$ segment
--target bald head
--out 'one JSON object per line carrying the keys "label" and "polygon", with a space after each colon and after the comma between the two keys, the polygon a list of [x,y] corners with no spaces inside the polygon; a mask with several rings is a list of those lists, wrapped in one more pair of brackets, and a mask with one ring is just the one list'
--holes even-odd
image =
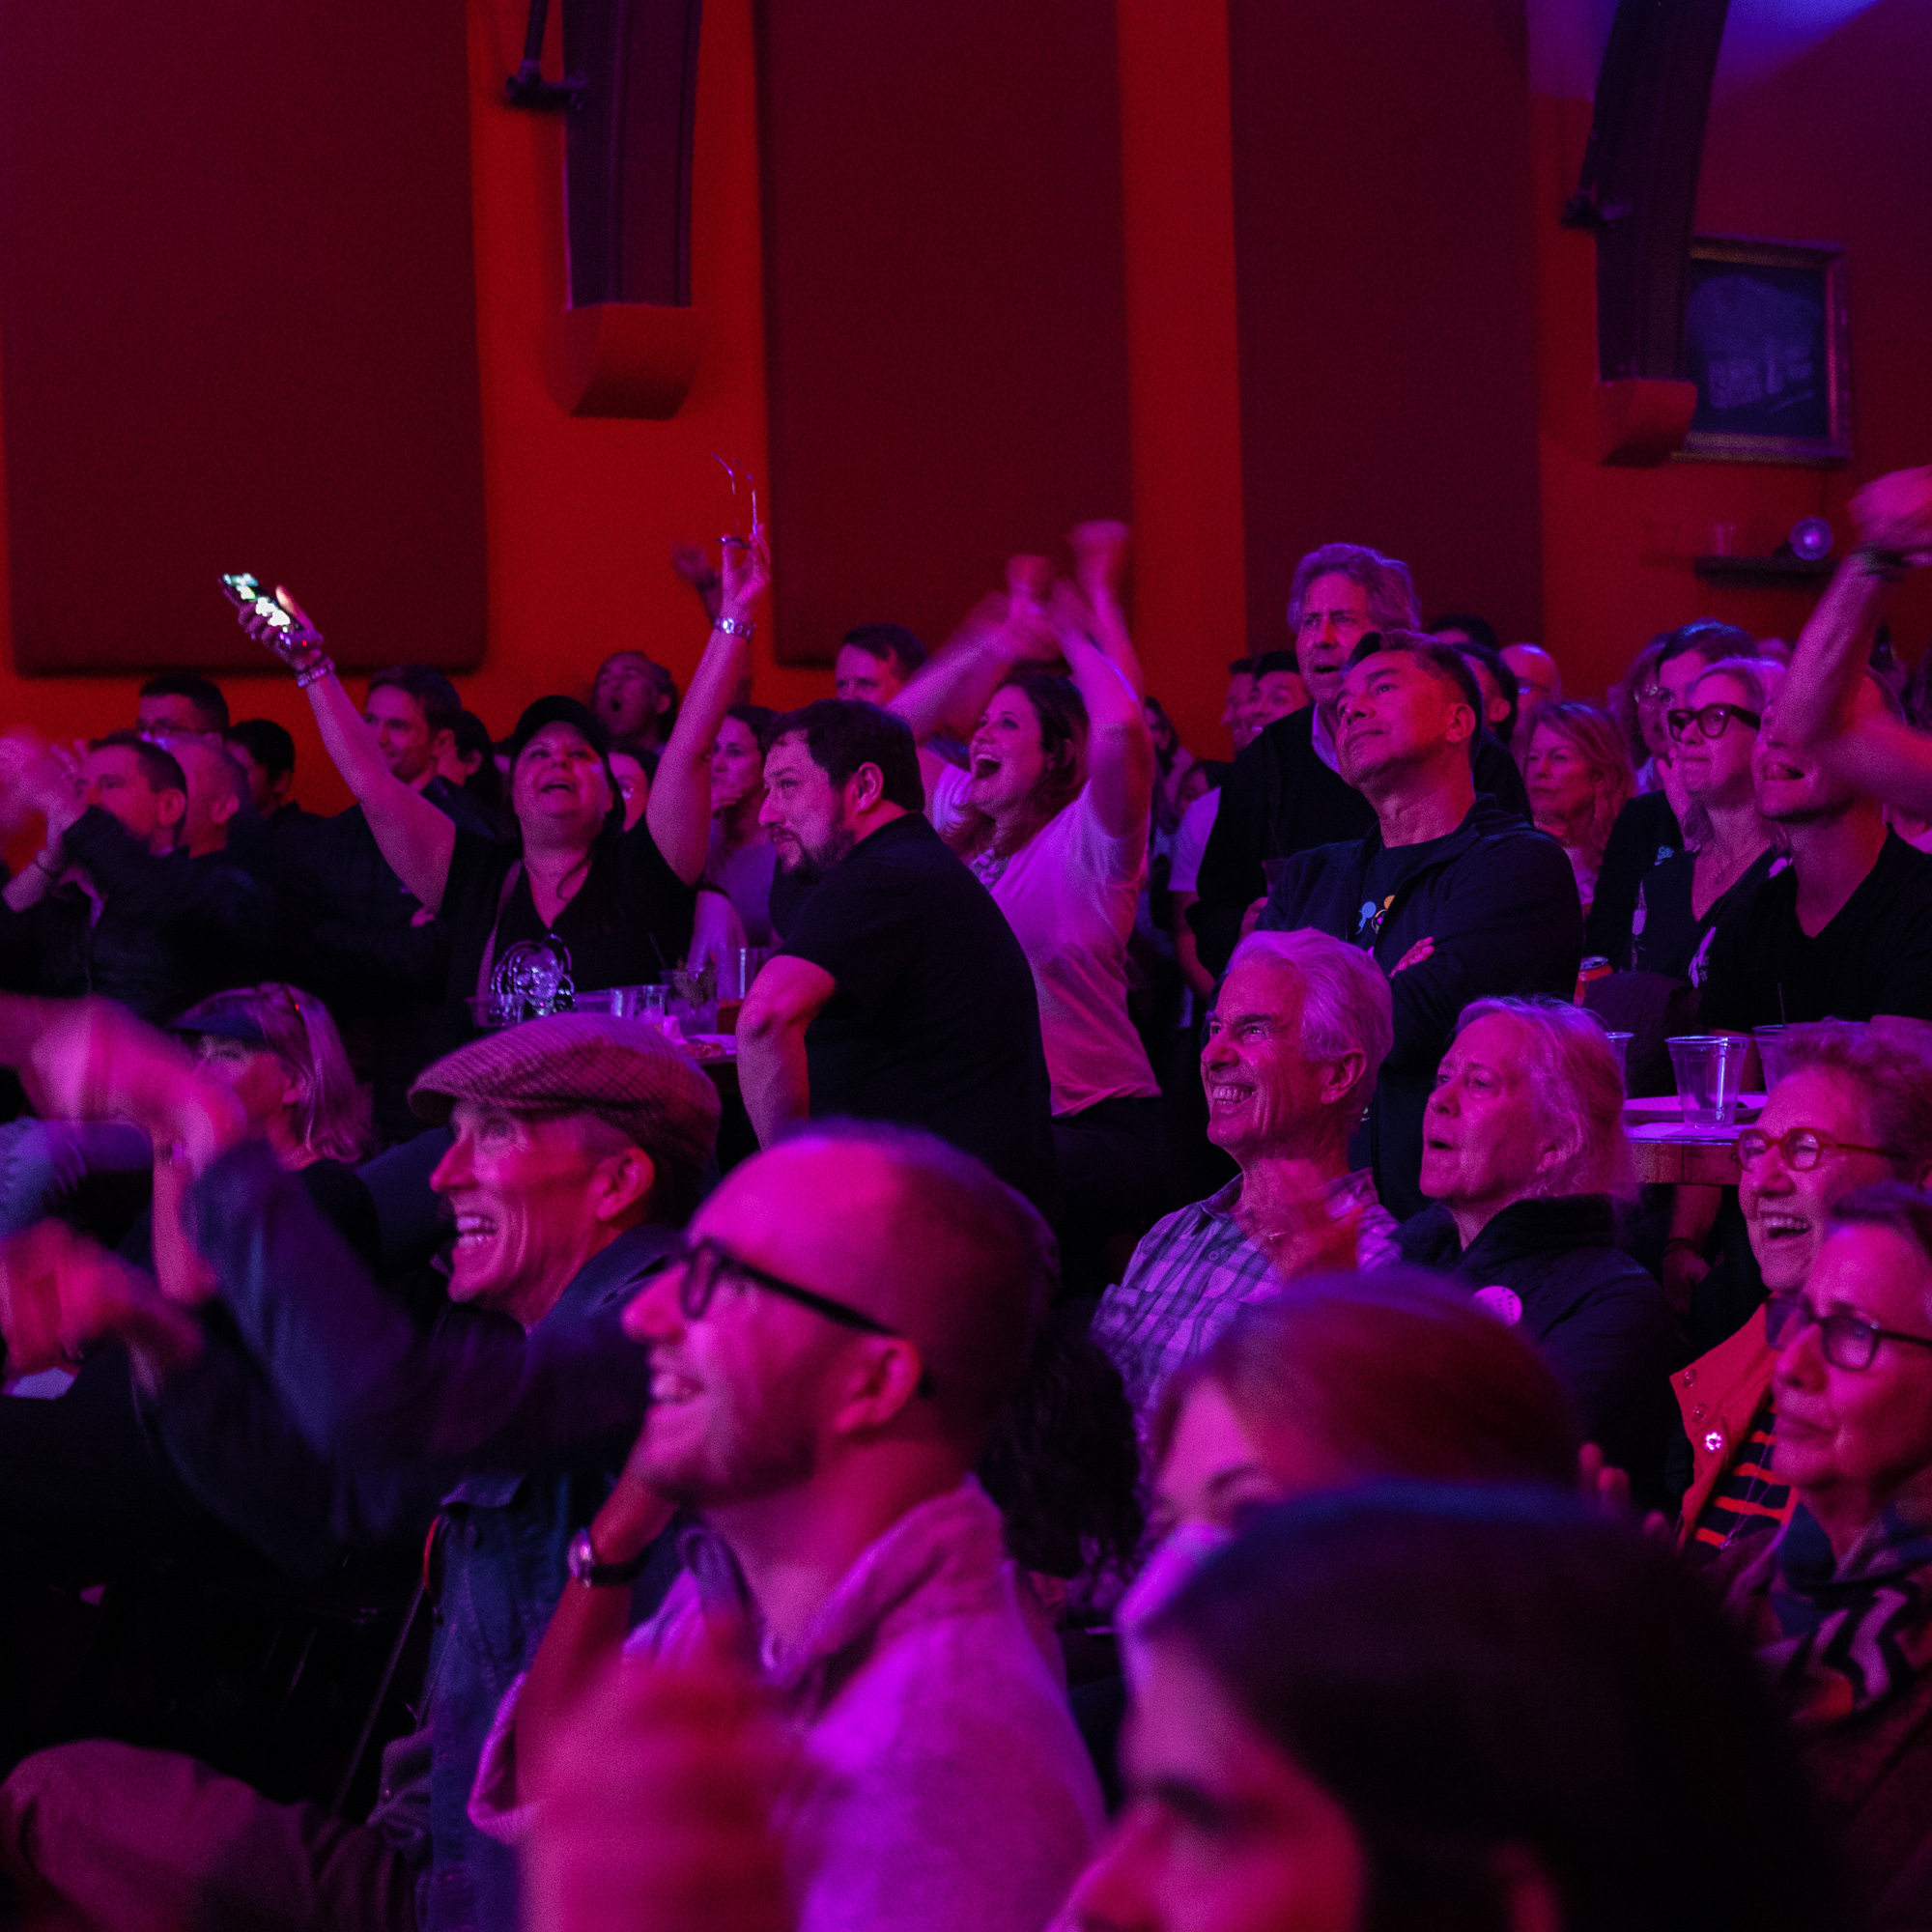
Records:
{"label": "bald head", "polygon": [[230,820],[248,803],[248,782],[242,768],[222,745],[198,738],[178,738],[167,743],[187,780],[187,809],[183,824],[183,843],[192,857],[222,849],[226,844]]}
{"label": "bald head", "polygon": [[1524,642],[1508,645],[1500,652],[1503,659],[1519,679],[1519,720],[1562,697],[1562,680],[1554,660],[1548,651],[1533,643]]}

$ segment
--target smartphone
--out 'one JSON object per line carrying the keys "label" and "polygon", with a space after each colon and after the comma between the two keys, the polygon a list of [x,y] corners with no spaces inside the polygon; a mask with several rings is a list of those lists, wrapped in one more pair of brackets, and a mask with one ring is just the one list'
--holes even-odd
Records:
{"label": "smartphone", "polygon": [[241,611],[252,611],[257,614],[267,618],[272,627],[282,629],[293,628],[294,621],[253,574],[223,574],[220,581],[225,595]]}

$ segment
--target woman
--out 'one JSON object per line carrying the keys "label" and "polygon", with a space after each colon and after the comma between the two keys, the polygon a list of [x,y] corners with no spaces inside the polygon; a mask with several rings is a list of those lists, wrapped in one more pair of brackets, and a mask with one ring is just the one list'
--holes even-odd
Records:
{"label": "woman", "polygon": [[634,753],[613,749],[610,757],[611,770],[623,802],[623,830],[632,831],[642,816],[648,801],[650,786],[649,775],[640,759]]}
{"label": "woman", "polygon": [[710,841],[709,781],[704,757],[747,663],[753,607],[769,576],[761,534],[750,544],[726,542],[723,610],[659,762],[640,824],[627,833],[604,724],[582,702],[563,696],[543,697],[526,709],[509,742],[509,797],[517,837],[500,842],[465,831],[390,773],[305,617],[280,593],[299,631],[278,631],[251,610],[242,612],[243,629],[289,661],[309,696],[325,744],[364,810],[382,854],[411,892],[450,929],[446,999],[452,1034],[468,1036],[470,999],[489,990],[495,964],[520,942],[555,942],[568,950],[573,985],[586,991],[656,979],[683,958],[690,939],[694,895]]}
{"label": "woman", "polygon": [[1779,1473],[1789,1482],[1796,1503],[1782,1530],[1743,1537],[1713,1565],[1728,1580],[1727,1606],[1750,1638],[1796,1725],[1804,1765],[1843,1840],[1877,1926],[1922,1926],[1932,1915],[1932,1842],[1925,1795],[1932,1773],[1932,1205],[1918,1189],[1890,1181],[1839,1200],[1802,1293],[1776,1295],[1766,1305],[1765,1333],[1773,1350]]}
{"label": "woman", "polygon": [[1107,1846],[1077,1884],[1064,1920],[1093,1932],[1447,1932],[1447,1927],[1560,1932],[1703,1932],[1717,1926],[1798,1932],[1847,1922],[1834,1865],[1774,1704],[1721,1616],[1666,1552],[1625,1524],[1547,1491],[1387,1485],[1305,1497],[1268,1511],[1209,1559],[1147,1628],[1148,1666],[1127,1738],[1130,1799]]}
{"label": "woman", "polygon": [[1616,1247],[1612,1196],[1630,1189],[1633,1163],[1622,1122],[1623,1081],[1603,1030],[1586,1012],[1566,1004],[1486,998],[1464,1008],[1425,1113],[1420,1189],[1436,1204],[1401,1225],[1396,1240],[1404,1261],[1454,1273],[1500,1319],[1525,1326],[1572,1395],[1585,1437],[1601,1446],[1607,1462],[1630,1472],[1634,1493],[1648,1503],[1662,1499],[1662,1454],[1675,1420],[1667,1378],[1682,1357],[1677,1333],[1658,1284]]}
{"label": "woman", "polygon": [[1560,700],[1541,708],[1535,716],[1525,766],[1526,784],[1536,827],[1558,838],[1570,858],[1583,909],[1587,916],[1612,826],[1634,792],[1634,777],[1621,737],[1612,720],[1596,706],[1574,700]]}
{"label": "woman", "polygon": [[[1140,674],[1118,601],[1118,577],[1124,560],[1124,529],[1110,554],[1083,556],[1081,593],[1058,584],[1048,606],[1018,570],[1004,624],[979,626],[970,641],[931,659],[893,702],[923,743],[967,708],[978,706],[966,772],[946,766],[932,782],[932,823],[986,885],[1012,926],[1033,969],[1052,1094],[1067,1287],[1075,1294],[1096,1293],[1109,1278],[1104,1251],[1112,1237],[1144,1231],[1165,1205],[1159,1090],[1127,1007],[1127,949],[1146,864],[1156,758],[1142,708]],[[1063,654],[1071,681],[1036,667],[1053,650]]]}
{"label": "woman", "polygon": [[710,758],[711,834],[703,884],[727,897],[743,930],[736,944],[763,948],[772,944],[770,902],[777,852],[757,818],[764,800],[764,735],[776,714],[767,706],[733,704],[719,726]]}
{"label": "woman", "polygon": [[1769,661],[1726,658],[1704,671],[1689,688],[1687,707],[1668,716],[1678,781],[1687,801],[1683,828],[1690,848],[1659,863],[1641,880],[1633,923],[1630,964],[1636,971],[1658,973],[1701,986],[1710,937],[1725,911],[1749,899],[1773,867],[1776,831],[1757,810],[1751,765],[1758,728],[1783,670]]}

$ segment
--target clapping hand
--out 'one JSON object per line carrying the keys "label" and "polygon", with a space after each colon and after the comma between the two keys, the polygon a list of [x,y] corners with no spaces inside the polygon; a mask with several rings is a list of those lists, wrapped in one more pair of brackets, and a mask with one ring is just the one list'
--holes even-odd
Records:
{"label": "clapping hand", "polygon": [[8,1374],[20,1377],[58,1367],[76,1368],[89,1346],[105,1335],[117,1335],[131,1348],[143,1375],[163,1373],[198,1350],[200,1331],[193,1319],[169,1306],[147,1276],[59,1221],[48,1220],[0,1242],[0,1333],[5,1335]]}
{"label": "clapping hand", "polygon": [[29,813],[38,811],[46,819],[48,843],[54,843],[78,817],[85,806],[80,753],[45,743],[31,731],[20,730],[0,737],[0,823],[11,833]]}
{"label": "clapping hand", "polygon": [[1879,551],[1900,553],[1912,567],[1932,564],[1932,465],[1894,472],[1879,477],[1860,491],[1852,501],[1852,514],[1863,544]]}

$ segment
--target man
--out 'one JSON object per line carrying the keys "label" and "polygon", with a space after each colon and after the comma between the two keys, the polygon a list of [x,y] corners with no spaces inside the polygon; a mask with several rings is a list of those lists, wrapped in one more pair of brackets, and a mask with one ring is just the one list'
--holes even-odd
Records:
{"label": "man", "polygon": [[211,679],[189,672],[171,672],[155,676],[142,685],[138,694],[136,729],[143,735],[158,738],[200,738],[218,745],[229,725],[229,708],[224,695]]}
{"label": "man", "polygon": [[[625,1311],[626,1333],[649,1346],[653,1402],[623,1479],[588,1532],[596,1564],[628,1570],[671,1501],[701,1514],[704,1529],[686,1538],[687,1569],[662,1609],[625,1647],[635,1657],[678,1663],[706,1654],[725,1617],[799,1750],[779,1815],[801,1932],[1038,1932],[1089,1855],[1099,1821],[1098,1789],[1059,1687],[1006,1576],[1000,1517],[970,1474],[1019,1382],[1052,1280],[1051,1238],[1037,1215],[971,1158],[921,1133],[845,1123],[809,1129],[734,1170],[695,1218],[690,1258],[644,1289]],[[619,1645],[629,1614],[624,1591],[570,1584],[525,1686],[505,1706],[479,1775],[471,1815],[486,1829],[519,1839],[548,1777],[557,1728]]]}
{"label": "man", "polygon": [[1581,952],[1581,911],[1568,859],[1556,842],[1477,792],[1467,747],[1480,725],[1480,695],[1457,650],[1413,632],[1395,632],[1360,646],[1350,659],[1337,701],[1342,775],[1375,810],[1377,825],[1363,838],[1300,853],[1287,862],[1259,919],[1262,929],[1316,928],[1369,950],[1391,979],[1395,1037],[1369,1114],[1369,1142],[1378,1198],[1401,1219],[1426,1205],[1418,1187],[1424,1108],[1458,1014],[1471,999],[1530,992],[1571,997]]}
{"label": "man", "polygon": [[1534,643],[1522,642],[1504,647],[1500,655],[1518,682],[1518,721],[1525,735],[1533,722],[1535,713],[1547,704],[1560,700],[1563,695],[1561,675],[1554,659],[1547,650]]}
{"label": "man", "polygon": [[1141,1239],[1122,1278],[1103,1295],[1093,1331],[1120,1367],[1144,1425],[1159,1386],[1173,1371],[1205,1350],[1243,1303],[1270,1294],[1283,1277],[1331,1267],[1369,1267],[1396,1260],[1393,1220],[1378,1202],[1372,1175],[1349,1168],[1348,1148],[1394,1038],[1389,983],[1375,961],[1354,946],[1316,931],[1256,933],[1238,947],[1208,1022],[1199,1071],[1208,1101],[1208,1138],[1235,1158],[1240,1173],[1213,1195],[1164,1218]]}
{"label": "man", "polygon": [[[1754,897],[1725,915],[1713,935],[1699,1022],[1708,1029],[1734,1030],[1833,1017],[1863,1021],[1879,1013],[1932,1019],[1932,858],[1916,851],[1887,827],[1879,802],[1792,745],[1780,691],[1768,707],[1751,754],[1754,788],[1760,814],[1782,829],[1791,863],[1767,879]],[[1867,674],[1846,707],[1851,731],[1897,711],[1895,698]]]}
{"label": "man", "polygon": [[620,651],[604,660],[593,682],[591,707],[608,730],[613,749],[632,753],[645,762],[647,773],[654,772],[656,757],[666,745],[676,719],[678,694],[668,671],[639,651]]}
{"label": "man", "polygon": [[293,801],[296,752],[293,737],[283,726],[266,718],[240,721],[229,727],[225,737],[226,748],[246,777],[251,809],[262,823],[272,827],[307,815]]}
{"label": "man", "polygon": [[[151,1020],[167,1018],[213,991],[261,977],[273,902],[264,886],[221,857],[213,787],[204,786],[204,851],[193,857],[182,843],[191,785],[175,754],[131,731],[98,740],[77,770],[65,755],[43,749],[16,777],[16,807],[43,814],[47,836],[39,858],[7,887],[0,918],[0,984],[51,997],[102,993]],[[197,740],[181,743],[185,759],[226,759]]]}
{"label": "man", "polygon": [[1504,745],[1515,748],[1520,716],[1518,682],[1498,651],[1481,640],[1443,636],[1442,640],[1454,643],[1476,680],[1483,700],[1485,724]]}
{"label": "man", "polygon": [[897,624],[882,623],[861,626],[845,633],[835,660],[835,688],[838,698],[860,700],[886,707],[927,658],[923,644],[911,631]]}
{"label": "man", "polygon": [[[1203,965],[1210,972],[1224,971],[1249,907],[1267,891],[1267,862],[1330,842],[1359,838],[1370,829],[1375,814],[1341,771],[1334,739],[1342,681],[1350,654],[1368,632],[1414,628],[1419,618],[1415,593],[1406,565],[1361,546],[1331,543],[1306,554],[1296,568],[1287,616],[1311,706],[1270,724],[1235,762],[1197,879],[1200,900],[1190,914]],[[1529,813],[1522,781],[1505,749],[1480,732],[1474,751],[1477,788],[1526,819]]]}
{"label": "man", "polygon": [[[422,928],[423,909],[384,858],[359,803],[332,817],[307,819],[290,828],[276,845],[283,913],[276,940],[284,976],[312,989],[328,1003],[361,1075],[373,1083],[376,1124],[386,1141],[405,1138],[417,1129],[406,1099],[410,1083],[451,1038],[443,999],[447,975],[446,927]],[[438,774],[438,756],[452,741],[462,703],[449,680],[430,667],[404,665],[379,671],[370,681],[363,716],[390,771],[464,829],[495,838],[498,831],[474,796]]]}
{"label": "man", "polygon": [[1250,693],[1243,713],[1244,742],[1250,742],[1271,724],[1305,707],[1311,701],[1294,654],[1292,650],[1267,651],[1252,661],[1253,670]]}
{"label": "man", "polygon": [[[341,1548],[419,1533],[441,1500],[429,1564],[440,1605],[418,1730],[385,1752],[383,1803],[365,1827],[277,1804],[185,1759],[106,1744],[75,1745],[26,1760],[0,1790],[0,1865],[64,1922],[108,1927],[244,1923],[514,1928],[520,1920],[514,1858],[467,1823],[465,1804],[500,1690],[527,1664],[566,1577],[569,1542],[608,1495],[645,1402],[646,1363],[616,1335],[618,1310],[649,1266],[675,1249],[714,1146],[720,1103],[697,1065],[648,1029],[589,1014],[542,1019],[473,1043],[432,1067],[412,1095],[426,1118],[450,1122],[454,1139],[431,1179],[456,1225],[447,1312],[431,1341],[376,1287],[262,1145],[242,1143],[237,1104],[149,1036],[83,1013],[40,1063],[56,1094],[108,1100],[182,1149],[196,1170],[187,1224],[247,1355],[107,1259],[57,1244],[44,1280],[16,1260],[6,1280],[9,1345],[17,1358],[53,1323],[73,1350],[110,1334],[133,1350],[150,1434],[204,1504],[293,1568],[327,1568]],[[508,1406],[493,1373],[508,1333],[521,1364],[534,1349],[582,1350],[612,1370],[603,1391],[571,1396],[569,1443],[533,1460],[501,1445],[488,1462],[453,1465],[440,1444]]]}
{"label": "man", "polygon": [[226,850],[235,821],[248,804],[248,782],[241,767],[222,745],[198,738],[173,738],[167,741],[186,780],[186,806],[180,827],[180,846],[194,860],[210,858]]}
{"label": "man", "polygon": [[1228,684],[1220,722],[1229,734],[1232,747],[1236,755],[1252,741],[1256,731],[1249,729],[1247,714],[1254,684],[1254,659],[1241,656],[1227,666]]}
{"label": "man", "polygon": [[840,1115],[923,1126],[973,1153],[1033,1200],[1047,1197],[1053,1173],[1048,1087],[1033,974],[1014,935],[989,895],[922,815],[923,792],[911,728],[900,717],[868,704],[831,698],[779,718],[772,728],[760,822],[770,830],[783,878],[815,881],[790,917],[781,948],[761,971],[740,1014],[738,1071],[746,1107],[762,1145],[769,1146],[796,1121]]}

